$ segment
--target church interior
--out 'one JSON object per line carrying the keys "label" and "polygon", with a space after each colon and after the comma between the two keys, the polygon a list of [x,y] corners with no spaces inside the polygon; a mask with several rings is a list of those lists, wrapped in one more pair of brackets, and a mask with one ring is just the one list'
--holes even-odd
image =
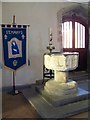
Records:
{"label": "church interior", "polygon": [[[21,119],[26,118],[36,119],[49,118],[53,118],[57,119],[62,118],[84,118],[89,119],[90,108],[89,103],[90,97],[89,99],[90,92],[89,88],[90,82],[90,2],[81,2],[83,3],[75,2],[0,2],[0,62],[0,118],[9,120],[11,118],[17,118]],[[27,42],[26,47],[23,51],[23,44],[20,51],[24,52],[26,48],[26,62],[27,63],[14,70],[9,69],[9,67],[5,66],[4,53],[5,51],[2,42],[3,33],[2,28],[2,24],[15,25],[27,25],[26,38]],[[17,42],[20,48],[20,42],[19,44],[15,38],[16,43],[12,43],[13,39],[7,43],[9,48],[11,44],[15,45]],[[18,61],[14,61],[13,64],[15,67]],[[9,57],[10,61],[12,56],[10,53]],[[25,35],[21,38],[24,40]],[[23,52],[21,56],[16,57],[23,57]],[[13,55],[15,60],[16,55]],[[14,93],[11,92],[14,90]]]}

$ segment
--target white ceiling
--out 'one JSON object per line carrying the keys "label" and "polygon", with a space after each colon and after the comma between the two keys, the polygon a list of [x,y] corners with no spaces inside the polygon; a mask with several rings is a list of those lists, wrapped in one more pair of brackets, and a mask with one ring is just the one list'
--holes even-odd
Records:
{"label": "white ceiling", "polygon": [[75,2],[84,3],[82,2],[86,3],[90,1],[90,0],[0,0],[2,2]]}

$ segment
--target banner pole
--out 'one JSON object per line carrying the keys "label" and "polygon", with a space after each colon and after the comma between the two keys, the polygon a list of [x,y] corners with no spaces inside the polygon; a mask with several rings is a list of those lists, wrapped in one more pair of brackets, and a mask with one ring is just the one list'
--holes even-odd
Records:
{"label": "banner pole", "polygon": [[13,93],[15,93],[15,72],[13,70],[12,74],[13,84]]}
{"label": "banner pole", "polygon": [[[15,81],[16,71],[12,71],[12,76],[13,86],[13,90],[12,94],[15,95],[19,93],[16,89],[15,86]],[[14,14],[13,19],[13,20],[12,24],[15,25],[16,23],[16,18]]]}
{"label": "banner pole", "polygon": [[16,89],[15,84],[15,76],[16,72],[14,70],[12,73],[13,86],[13,90],[12,94],[15,95],[19,93]]}
{"label": "banner pole", "polygon": [[[13,81],[13,92],[15,95],[15,72],[13,71],[12,73],[13,77],[12,75]],[[14,14],[13,16],[13,23],[12,24],[14,25],[16,21],[15,22],[16,19]]]}
{"label": "banner pole", "polygon": [[16,17],[17,16],[13,15],[13,20],[12,24],[15,25],[16,23]]}

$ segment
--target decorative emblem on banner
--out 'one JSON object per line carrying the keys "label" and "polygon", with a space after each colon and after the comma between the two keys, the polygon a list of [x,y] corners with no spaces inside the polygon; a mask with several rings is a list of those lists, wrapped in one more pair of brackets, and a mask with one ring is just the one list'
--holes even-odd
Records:
{"label": "decorative emblem on banner", "polygon": [[23,27],[22,28],[17,26],[18,27],[13,27],[9,26],[11,27],[6,27],[6,25],[3,27],[2,25],[2,33],[3,43],[4,63],[5,66],[12,69],[12,70],[16,70],[17,69],[23,65],[26,64],[26,28],[25,26]]}
{"label": "decorative emblem on banner", "polygon": [[8,54],[9,58],[11,58],[22,57],[22,41],[21,41],[14,37],[14,38],[11,39],[8,43]]}

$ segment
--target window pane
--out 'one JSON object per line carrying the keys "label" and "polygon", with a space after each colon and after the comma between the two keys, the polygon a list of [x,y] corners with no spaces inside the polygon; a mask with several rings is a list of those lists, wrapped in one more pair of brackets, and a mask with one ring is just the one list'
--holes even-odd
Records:
{"label": "window pane", "polygon": [[69,24],[70,26],[70,30],[69,34],[70,38],[70,48],[72,48],[72,23],[71,20]]}
{"label": "window pane", "polygon": [[62,24],[62,46],[64,46],[64,24]]}
{"label": "window pane", "polygon": [[85,27],[83,25],[83,48],[85,48]]}
{"label": "window pane", "polygon": [[78,22],[78,48],[80,48],[80,24]]}
{"label": "window pane", "polygon": [[66,21],[64,24],[64,48],[66,48]]}
{"label": "window pane", "polygon": [[75,23],[75,48],[78,48],[78,36],[77,38],[78,34],[78,25],[76,21]]}
{"label": "window pane", "polygon": [[81,48],[83,48],[83,26],[81,24]]}
{"label": "window pane", "polygon": [[85,27],[81,24],[77,22],[75,22],[75,48],[85,48]]}
{"label": "window pane", "polygon": [[66,48],[72,48],[72,22],[70,21],[68,22],[64,22],[62,25],[62,35],[63,47]]}
{"label": "window pane", "polygon": [[70,45],[69,40],[70,42],[69,35],[69,22],[66,22],[67,29],[66,34],[67,40],[66,38],[67,42],[66,44],[67,46],[65,47],[69,48],[69,43]]}

